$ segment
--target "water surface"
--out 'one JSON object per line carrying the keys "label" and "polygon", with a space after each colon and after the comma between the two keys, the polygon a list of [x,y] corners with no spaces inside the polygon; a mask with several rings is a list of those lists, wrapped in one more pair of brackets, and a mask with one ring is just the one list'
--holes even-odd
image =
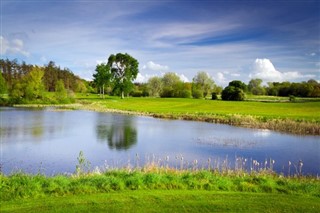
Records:
{"label": "water surface", "polygon": [[0,108],[1,133],[1,171],[7,174],[21,170],[30,173],[40,172],[49,175],[60,173],[74,173],[79,153],[81,150],[90,162],[92,168],[98,167],[102,169],[113,167],[132,166],[141,166],[145,163],[155,162],[165,166],[191,168],[196,167],[200,168],[209,166],[218,168],[227,167],[234,168],[236,161],[249,170],[254,167],[253,161],[259,162],[261,168],[270,167],[270,159],[275,161],[273,168],[276,172],[287,174],[289,170],[289,161],[291,162],[290,173],[296,173],[295,164],[298,168],[298,161],[303,160],[302,174],[320,174],[320,136],[302,136],[283,134],[271,131],[241,128],[232,126],[199,122],[174,120],[164,120],[147,117],[85,111],[56,111],[52,108],[41,110],[34,110],[19,108]]}

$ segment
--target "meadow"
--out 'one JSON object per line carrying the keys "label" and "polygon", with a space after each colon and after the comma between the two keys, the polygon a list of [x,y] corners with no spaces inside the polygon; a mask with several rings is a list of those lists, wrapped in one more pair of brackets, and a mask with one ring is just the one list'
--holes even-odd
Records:
{"label": "meadow", "polygon": [[282,98],[253,96],[246,101],[229,101],[198,99],[168,98],[136,98],[132,97],[123,99],[108,96],[104,99],[100,99],[97,95],[82,96],[78,94],[77,98],[78,102],[82,104],[82,109],[101,111],[109,111],[132,114],[146,115],[161,118],[175,119],[194,120],[227,124],[252,128],[266,129],[298,134],[307,134],[320,135],[320,101],[317,99],[297,99],[296,102],[290,102]]}

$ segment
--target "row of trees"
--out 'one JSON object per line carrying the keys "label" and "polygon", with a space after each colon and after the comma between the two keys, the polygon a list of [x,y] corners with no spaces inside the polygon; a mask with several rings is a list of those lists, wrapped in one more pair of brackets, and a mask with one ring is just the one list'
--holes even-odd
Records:
{"label": "row of trees", "polygon": [[213,92],[220,93],[222,88],[217,86],[214,82],[212,78],[205,72],[198,72],[196,76],[193,78],[193,82],[183,82],[177,74],[170,72],[161,77],[153,77],[149,79],[146,86],[147,92],[143,94],[148,94],[155,97],[159,96],[162,97],[171,97],[192,98],[190,97],[197,98],[201,98],[205,97]]}
{"label": "row of trees", "polygon": [[[42,67],[26,64],[25,62],[19,63],[15,60],[12,61],[8,60],[0,60],[0,66],[1,70],[0,75],[0,94],[2,99],[3,94],[8,94],[9,100],[14,103],[27,102],[38,100],[42,102],[69,102],[73,92],[86,92],[89,87],[87,82],[74,75],[69,69],[62,69],[54,64],[54,62],[50,62],[46,65]],[[55,92],[54,96],[45,94],[46,91]]]}
{"label": "row of trees", "polygon": [[246,94],[261,95],[279,96],[314,97],[320,97],[320,84],[316,81],[312,79],[306,82],[295,83],[287,82],[271,82],[266,86],[262,86],[262,79],[253,79],[247,84],[238,80],[231,81],[224,89],[216,85],[211,77],[206,72],[198,72],[191,83],[187,82],[187,83],[181,81],[179,77],[174,73],[167,73],[162,77],[153,77],[145,84],[136,84],[135,91],[130,94],[133,96],[148,96],[161,97],[202,98],[207,97],[209,94],[213,99],[217,99],[217,95],[221,94],[221,99],[226,100],[244,100]]}

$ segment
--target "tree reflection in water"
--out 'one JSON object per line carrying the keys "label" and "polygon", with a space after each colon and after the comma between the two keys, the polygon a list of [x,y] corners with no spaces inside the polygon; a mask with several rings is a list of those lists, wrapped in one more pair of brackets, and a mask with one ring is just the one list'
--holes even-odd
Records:
{"label": "tree reflection in water", "polygon": [[103,142],[107,142],[110,149],[123,150],[127,150],[137,143],[137,131],[135,127],[134,121],[134,117],[128,116],[120,116],[115,114],[103,113],[98,113],[97,123],[96,128],[97,137],[99,141]]}

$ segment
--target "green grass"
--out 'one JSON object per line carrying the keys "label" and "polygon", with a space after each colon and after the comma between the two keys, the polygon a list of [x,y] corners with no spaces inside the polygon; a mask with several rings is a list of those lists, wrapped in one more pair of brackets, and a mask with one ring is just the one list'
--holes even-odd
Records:
{"label": "green grass", "polygon": [[293,177],[287,178],[268,173],[258,173],[250,174],[243,172],[238,173],[234,172],[220,173],[206,170],[196,171],[187,171],[167,170],[163,168],[145,167],[144,169],[132,171],[126,170],[115,170],[100,174],[90,174],[78,176],[62,176],[46,177],[42,175],[15,174],[8,176],[0,175],[0,212],[81,212],[85,211],[94,212],[215,212],[227,211],[232,212],[316,212],[320,207],[320,180],[313,177]]}
{"label": "green grass", "polygon": [[240,115],[245,115],[260,116],[270,118],[289,118],[295,120],[303,120],[320,122],[320,101],[318,102],[291,103],[275,102],[270,103],[245,101],[241,102],[229,101],[222,101],[220,100],[216,101],[200,99],[164,98],[133,98],[133,97],[122,99],[115,97],[108,97],[105,99],[94,99],[91,95],[85,100],[99,103],[110,109],[116,109],[130,111],[165,114],[167,113],[180,115],[181,114],[197,114],[206,113],[204,114],[231,115],[237,114]]}
{"label": "green grass", "polygon": [[90,95],[86,97],[78,98],[78,101],[85,105],[81,109],[86,109],[100,111],[109,111],[148,115],[161,118],[177,119],[194,120],[228,124],[253,128],[268,129],[297,134],[309,134],[320,135],[320,101],[279,102],[247,101],[238,102],[236,101],[230,101],[195,99],[169,98],[131,98],[121,99],[117,97],[107,97],[104,99],[97,98],[97,95]]}
{"label": "green grass", "polygon": [[225,192],[196,191],[184,190],[151,190],[140,190],[136,191],[126,191],[96,194],[92,195],[80,195],[60,197],[55,197],[4,202],[1,203],[0,211],[3,212],[273,212],[317,212],[320,208],[320,199],[315,197],[305,197],[298,195],[269,194],[261,193],[251,194],[253,193]]}

